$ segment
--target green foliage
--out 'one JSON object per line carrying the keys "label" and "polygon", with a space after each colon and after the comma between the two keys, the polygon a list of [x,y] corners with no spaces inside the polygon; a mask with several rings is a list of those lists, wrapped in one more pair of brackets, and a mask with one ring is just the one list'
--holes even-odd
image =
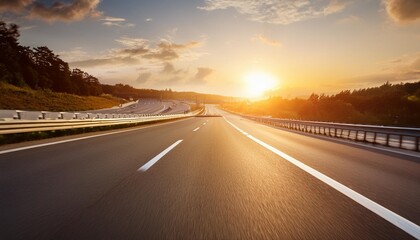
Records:
{"label": "green foliage", "polygon": [[280,118],[286,118],[304,120],[334,122],[385,125],[420,127],[420,82],[412,83],[398,84],[394,85],[387,83],[379,87],[355,90],[353,91],[347,90],[331,96],[313,94],[307,99],[285,99],[278,97],[252,103],[246,102],[223,104],[223,107],[230,110],[247,114],[270,116]]}

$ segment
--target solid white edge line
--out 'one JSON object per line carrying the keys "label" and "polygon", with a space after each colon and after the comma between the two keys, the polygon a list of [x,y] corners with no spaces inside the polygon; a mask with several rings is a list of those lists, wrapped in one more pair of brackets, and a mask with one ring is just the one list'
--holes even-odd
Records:
{"label": "solid white edge line", "polygon": [[174,148],[180,143],[184,140],[179,140],[173,144],[160,153],[150,160],[145,164],[136,171],[140,171],[145,172],[170,151]]}
{"label": "solid white edge line", "polygon": [[381,217],[407,233],[416,238],[420,240],[420,226],[397,214],[377,203],[364,196],[340,183],[318,171],[312,168],[292,157],[283,152],[260,140],[245,132],[225,118],[223,119],[228,123],[237,130],[245,135],[252,140],[257,143],[298,167],[321,181],[358,203]]}
{"label": "solid white edge line", "polygon": [[194,132],[200,129],[200,127],[198,127],[193,130]]}
{"label": "solid white edge line", "polygon": [[189,118],[186,119],[176,120],[172,122],[158,124],[150,126],[138,127],[138,128],[119,131],[115,132],[100,134],[89,136],[65,140],[54,142],[47,143],[28,146],[24,147],[16,148],[5,150],[0,151],[0,155],[3,154],[9,153],[26,150],[36,148],[48,146],[65,143],[82,140],[98,137],[106,136],[111,135],[128,132],[141,130],[142,129],[150,128],[169,124],[173,124],[173,123],[185,121],[191,119]]}

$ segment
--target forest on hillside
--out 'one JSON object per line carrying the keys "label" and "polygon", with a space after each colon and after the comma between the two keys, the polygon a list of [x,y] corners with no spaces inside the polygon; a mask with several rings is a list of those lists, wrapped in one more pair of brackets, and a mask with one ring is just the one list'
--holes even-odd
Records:
{"label": "forest on hillside", "polygon": [[386,83],[381,86],[350,91],[351,90],[342,91],[338,94],[330,95],[320,94],[322,95],[313,94],[306,99],[286,99],[279,97],[272,97],[265,100],[254,102],[245,101],[239,102],[226,103],[222,105],[225,109],[246,114],[265,116],[280,118],[319,121],[349,123],[402,126],[420,127],[420,82],[414,83],[406,83],[394,84]]}
{"label": "forest on hillside", "polygon": [[69,93],[84,96],[98,96],[103,93],[102,87],[97,78],[79,69],[70,69],[68,64],[46,46],[32,48],[20,45],[18,40],[20,35],[19,28],[16,24],[7,24],[4,22],[0,22],[0,80],[19,87],[29,87],[33,89],[49,89],[56,92]]}
{"label": "forest on hillside", "polygon": [[176,92],[169,89],[164,90],[142,89],[138,89],[126,84],[119,84],[113,85],[101,84],[97,78],[82,70],[77,68],[71,69],[68,63],[63,60],[50,49],[46,46],[42,46],[33,48],[20,45],[19,40],[20,35],[19,30],[19,26],[15,24],[10,24],[0,21],[0,82],[5,82],[20,87],[25,87],[37,90],[50,90],[54,92],[67,93],[82,96],[99,96],[102,94],[110,94],[114,96],[128,99],[149,98],[172,99],[182,99],[202,101],[217,103],[225,100],[229,98],[223,96],[210,94],[202,94],[191,92]]}

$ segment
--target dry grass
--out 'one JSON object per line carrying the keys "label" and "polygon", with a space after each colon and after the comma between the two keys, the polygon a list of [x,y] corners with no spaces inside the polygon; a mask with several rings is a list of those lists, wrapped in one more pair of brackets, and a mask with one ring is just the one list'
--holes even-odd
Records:
{"label": "dry grass", "polygon": [[106,108],[112,107],[124,102],[120,99],[105,95],[100,97],[92,97],[94,96],[85,97],[64,93],[56,93],[49,90],[34,90],[26,88],[21,88],[5,83],[0,83],[0,109],[38,110],[53,111],[81,111]]}

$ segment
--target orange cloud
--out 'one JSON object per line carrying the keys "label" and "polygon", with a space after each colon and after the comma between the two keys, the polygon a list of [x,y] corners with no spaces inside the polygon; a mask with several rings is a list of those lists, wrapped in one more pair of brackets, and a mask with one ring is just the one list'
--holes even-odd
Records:
{"label": "orange cloud", "polygon": [[265,36],[261,34],[257,36],[256,39],[258,39],[261,43],[266,44],[271,46],[275,46],[278,47],[282,45],[280,41],[272,39],[270,39]]}
{"label": "orange cloud", "polygon": [[83,19],[86,17],[98,17],[102,15],[102,13],[96,9],[101,0],[76,0],[70,3],[65,3],[58,1],[54,2],[52,5],[48,6],[42,3],[38,2],[33,2],[30,11],[30,17],[35,18],[39,18],[46,21],[51,22],[59,20],[64,21],[78,21]]}
{"label": "orange cloud", "polygon": [[415,21],[420,19],[420,1],[418,0],[385,0],[386,9],[389,16],[396,22],[403,22],[401,23]]}
{"label": "orange cloud", "polygon": [[346,5],[342,0],[321,0],[317,1],[299,0],[289,1],[291,0],[246,0],[248,1],[240,0],[206,0],[204,6],[199,7],[199,9],[208,11],[221,10],[231,8],[235,9],[238,12],[248,17],[252,21],[276,24],[282,24],[284,25],[305,20],[324,16],[342,11]]}
{"label": "orange cloud", "polygon": [[5,12],[9,11],[14,12],[18,12],[22,10],[27,6],[31,4],[33,0],[3,0],[1,1],[0,2],[0,12]]}

